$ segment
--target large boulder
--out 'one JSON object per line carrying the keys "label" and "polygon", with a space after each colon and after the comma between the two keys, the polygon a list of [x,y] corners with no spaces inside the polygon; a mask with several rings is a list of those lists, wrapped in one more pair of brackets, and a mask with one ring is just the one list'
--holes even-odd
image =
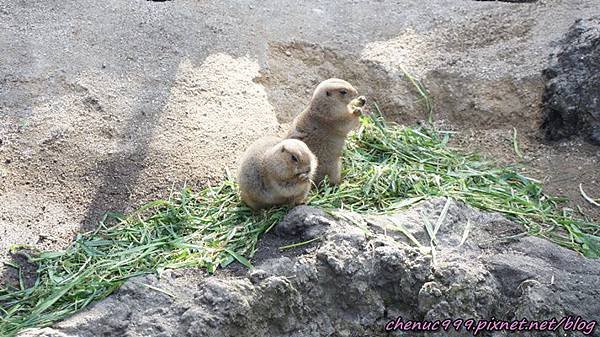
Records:
{"label": "large boulder", "polygon": [[[411,335],[436,336],[504,336],[509,332],[493,325],[498,321],[527,320],[525,327],[534,321],[563,320],[564,331],[523,331],[526,335],[600,336],[593,320],[600,317],[600,261],[586,259],[576,253],[539,238],[523,236],[521,227],[496,214],[483,213],[452,201],[437,233],[435,253],[430,252],[431,241],[423,224],[424,217],[436,225],[446,201],[437,198],[391,216],[366,217],[346,212],[337,220],[314,208],[303,206],[291,211],[277,235],[268,233],[262,241],[255,259],[256,268],[249,270],[239,268],[209,276],[189,271],[166,271],[158,277],[150,276],[129,280],[117,293],[53,327],[28,331],[23,336],[34,337],[151,336],[297,336],[383,336],[387,329],[411,329],[402,322],[456,319],[447,328],[425,333],[405,332]],[[291,251],[277,249],[292,232],[298,236],[290,242],[301,241],[308,237],[321,239]],[[480,323],[483,330],[474,331]],[[390,335],[401,335],[399,330]]]}
{"label": "large boulder", "polygon": [[559,50],[551,56],[549,67],[543,71],[546,82],[545,91],[543,97],[543,122],[542,127],[548,140],[556,140],[576,135],[582,136],[591,142],[600,145],[600,15],[587,19],[581,19],[576,21],[560,44]]}

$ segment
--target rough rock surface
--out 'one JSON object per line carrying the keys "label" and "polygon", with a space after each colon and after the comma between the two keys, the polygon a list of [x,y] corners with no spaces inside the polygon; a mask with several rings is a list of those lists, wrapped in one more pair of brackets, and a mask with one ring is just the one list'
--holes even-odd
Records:
{"label": "rough rock surface", "polygon": [[561,44],[559,51],[552,55],[550,66],[543,71],[547,81],[543,98],[544,104],[544,116],[543,127],[547,139],[556,140],[580,134],[594,144],[600,145],[600,15],[587,19],[580,19],[572,26]]}
{"label": "rough rock surface", "polygon": [[[423,320],[448,319],[545,320],[574,315],[589,322],[600,317],[600,261],[589,260],[540,238],[521,236],[519,226],[495,214],[483,213],[452,201],[436,237],[437,246],[433,255],[429,250],[429,239],[422,223],[423,216],[436,223],[446,200],[437,199],[422,203],[404,212],[388,217],[365,217],[345,212],[338,221],[311,207],[300,207],[290,212],[277,235],[295,234],[296,238],[321,237],[321,241],[286,254],[263,254],[279,240],[273,233],[266,236],[255,260],[255,269],[206,276],[178,271],[166,271],[160,277],[148,276],[131,280],[116,293],[86,310],[50,328],[31,330],[21,335],[30,337],[160,336],[382,336],[387,323],[401,316],[403,320]],[[421,333],[430,336],[470,336],[474,331],[445,331]],[[506,336],[506,331],[484,332],[482,336]],[[528,335],[559,335],[559,331],[549,333],[532,331]],[[414,236],[413,241],[399,231],[400,227]],[[580,336],[581,332],[566,331],[567,336]],[[591,335],[600,336],[600,329],[596,328]],[[415,246],[415,240],[425,246]]]}

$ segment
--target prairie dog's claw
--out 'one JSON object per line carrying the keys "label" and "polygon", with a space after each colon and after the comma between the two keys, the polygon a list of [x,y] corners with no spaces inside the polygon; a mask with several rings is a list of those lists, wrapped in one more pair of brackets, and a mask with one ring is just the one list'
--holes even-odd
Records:
{"label": "prairie dog's claw", "polygon": [[363,109],[360,107],[354,107],[352,111],[353,114],[357,116],[359,116],[363,113]]}
{"label": "prairie dog's claw", "polygon": [[303,173],[298,176],[299,177],[301,181],[309,181],[310,179],[309,174],[305,173]]}
{"label": "prairie dog's claw", "polygon": [[362,107],[366,104],[367,100],[365,96],[360,96],[355,99],[354,100],[354,105],[358,107]]}

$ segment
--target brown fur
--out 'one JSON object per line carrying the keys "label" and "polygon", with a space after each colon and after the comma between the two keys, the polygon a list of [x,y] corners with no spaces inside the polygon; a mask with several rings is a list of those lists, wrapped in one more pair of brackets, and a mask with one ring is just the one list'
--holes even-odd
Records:
{"label": "brown fur", "polygon": [[296,205],[304,202],[310,190],[311,184],[317,165],[317,159],[303,142],[293,139],[283,139],[275,137],[264,137],[253,143],[245,152],[238,174],[239,187],[242,200],[250,207],[254,209],[264,208],[275,205],[285,204]]}
{"label": "brown fur", "polygon": [[317,157],[318,161],[317,171],[314,179],[317,184],[327,175],[330,183],[337,185],[341,180],[341,156],[347,134],[353,129],[359,126],[359,117],[366,101],[364,97],[359,97],[357,92],[349,82],[333,78],[322,82],[318,85],[307,108],[294,119],[291,129],[286,138],[298,139],[303,141]]}

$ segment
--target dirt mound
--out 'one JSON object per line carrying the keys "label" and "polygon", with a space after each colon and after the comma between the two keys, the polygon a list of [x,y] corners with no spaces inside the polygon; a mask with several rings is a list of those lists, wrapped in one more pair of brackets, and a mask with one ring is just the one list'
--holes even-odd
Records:
{"label": "dirt mound", "polygon": [[[363,217],[350,213],[343,214],[344,220],[333,220],[317,209],[301,206],[290,212],[277,231],[279,236],[268,234],[259,250],[255,269],[199,277],[198,272],[166,271],[160,277],[148,276],[131,280],[114,295],[52,328],[32,330],[21,335],[30,337],[109,336],[348,336],[383,335],[385,330],[400,326],[398,322],[439,320],[442,328],[422,335],[443,336],[447,335],[470,336],[481,322],[528,320],[523,326],[530,328],[533,321],[561,321],[567,335],[592,332],[596,326],[592,320],[600,316],[600,262],[585,259],[573,252],[537,238],[515,235],[522,231],[517,225],[497,215],[480,212],[458,203],[451,203],[435,237],[435,253],[431,251],[430,240],[422,219],[437,223],[446,200],[437,199],[425,202],[406,211],[387,217]],[[321,238],[316,243],[282,254],[276,247],[301,238]],[[529,331],[535,335],[558,335],[560,331],[542,330]],[[492,335],[492,324],[478,332]],[[458,319],[444,331],[443,325]],[[411,234],[410,241],[399,229]],[[600,336],[598,328],[591,335]]]}
{"label": "dirt mound", "polygon": [[381,111],[385,111],[387,115],[402,123],[411,123],[428,118],[426,112],[418,94],[409,81],[404,78],[401,72],[391,71],[378,62],[362,59],[354,53],[328,48],[319,45],[297,42],[291,43],[271,43],[268,50],[268,66],[261,71],[261,76],[256,79],[258,83],[264,85],[280,122],[290,122],[307,104],[315,87],[324,79],[335,77],[344,79],[353,84],[361,94],[369,97],[370,101],[377,103]]}

